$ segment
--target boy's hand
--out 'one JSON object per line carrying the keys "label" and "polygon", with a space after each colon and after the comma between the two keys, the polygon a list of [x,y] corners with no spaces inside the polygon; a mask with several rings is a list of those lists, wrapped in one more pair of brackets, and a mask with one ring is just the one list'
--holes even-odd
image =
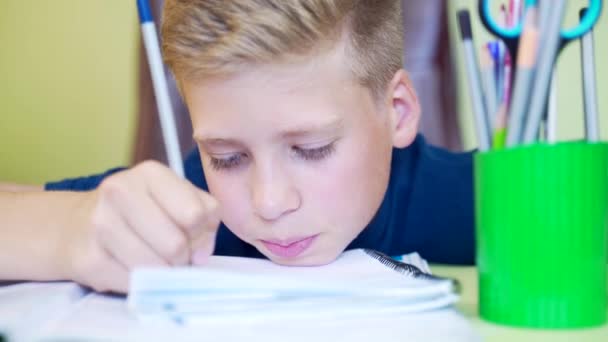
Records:
{"label": "boy's hand", "polygon": [[97,190],[93,191],[85,204],[85,227],[70,237],[67,271],[70,279],[92,287],[98,291],[126,292],[128,288],[128,279],[129,271],[138,266],[160,266],[196,264],[204,263],[207,257],[212,254],[219,222],[218,203],[211,195],[196,188],[186,180],[180,178],[168,168],[159,163],[149,161],[138,165],[132,169],[117,173],[104,180]]}

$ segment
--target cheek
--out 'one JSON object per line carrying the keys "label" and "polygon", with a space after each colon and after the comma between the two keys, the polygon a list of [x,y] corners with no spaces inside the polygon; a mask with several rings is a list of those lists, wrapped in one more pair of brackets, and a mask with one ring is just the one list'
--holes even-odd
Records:
{"label": "cheek", "polygon": [[360,144],[353,142],[341,150],[323,172],[315,177],[311,177],[306,187],[310,191],[307,196],[317,210],[326,213],[330,222],[347,230],[362,229],[372,218],[383,199],[388,181],[391,148],[384,146],[371,146],[372,144]]}
{"label": "cheek", "polygon": [[205,177],[211,194],[220,204],[222,221],[229,227],[237,229],[242,226],[247,219],[249,205],[248,200],[248,193],[247,188],[240,177],[232,175],[228,176],[215,174],[213,172]]}

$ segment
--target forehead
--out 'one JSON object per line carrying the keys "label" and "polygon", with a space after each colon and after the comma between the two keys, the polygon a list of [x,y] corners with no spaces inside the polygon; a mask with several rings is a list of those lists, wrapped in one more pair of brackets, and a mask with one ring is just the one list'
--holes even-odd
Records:
{"label": "forehead", "polygon": [[212,97],[224,93],[257,90],[269,93],[268,95],[282,95],[297,92],[304,92],[308,93],[325,88],[342,87],[356,84],[351,67],[351,63],[345,39],[340,39],[332,44],[325,44],[319,45],[319,49],[306,55],[277,56],[277,63],[252,64],[242,65],[236,72],[223,76],[212,76],[198,81],[185,82],[184,86],[187,99],[197,97],[206,97],[206,93]]}
{"label": "forehead", "polygon": [[263,65],[252,67],[242,72],[225,77],[210,78],[202,82],[184,83],[184,92],[191,115],[195,134],[200,136],[224,126],[239,127],[245,122],[275,126],[290,125],[300,123],[314,126],[317,121],[325,122],[338,120],[357,107],[364,107],[370,96],[368,89],[362,86],[354,79],[340,54],[330,54],[302,61],[287,64]]}
{"label": "forehead", "polygon": [[355,82],[342,44],[337,44],[333,49],[311,56],[301,56],[283,57],[285,61],[274,63],[244,65],[235,72],[224,76],[212,76],[198,81],[186,82],[185,87],[188,91],[188,95],[196,95],[201,96],[205,94],[193,94],[203,92],[209,93],[257,89],[283,93],[285,92],[308,91],[325,87],[345,86]]}

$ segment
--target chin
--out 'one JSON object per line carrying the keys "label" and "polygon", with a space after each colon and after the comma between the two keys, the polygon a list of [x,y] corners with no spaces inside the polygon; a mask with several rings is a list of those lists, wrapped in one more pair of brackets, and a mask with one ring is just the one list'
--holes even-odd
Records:
{"label": "chin", "polygon": [[295,266],[308,267],[321,266],[326,265],[335,261],[337,257],[341,254],[341,252],[327,253],[328,252],[322,253],[309,253],[311,254],[292,258],[282,258],[274,255],[266,251],[260,251],[269,259],[273,262],[280,265],[289,266]]}

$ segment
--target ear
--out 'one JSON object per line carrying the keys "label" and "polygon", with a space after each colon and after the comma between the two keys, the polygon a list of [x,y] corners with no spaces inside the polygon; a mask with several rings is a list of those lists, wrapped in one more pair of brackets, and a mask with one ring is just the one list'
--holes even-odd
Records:
{"label": "ear", "polygon": [[406,71],[402,69],[396,72],[387,89],[386,102],[389,113],[393,142],[393,146],[399,148],[407,147],[413,142],[417,135],[421,112],[421,110],[417,95]]}

